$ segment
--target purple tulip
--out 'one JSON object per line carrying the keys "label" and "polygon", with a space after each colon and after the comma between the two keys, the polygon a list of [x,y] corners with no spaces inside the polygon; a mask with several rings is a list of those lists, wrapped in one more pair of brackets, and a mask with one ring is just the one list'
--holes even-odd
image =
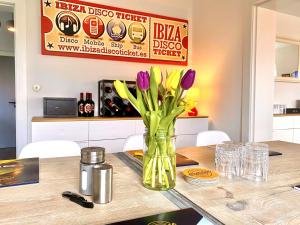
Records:
{"label": "purple tulip", "polygon": [[145,72],[141,71],[139,73],[138,71],[137,78],[137,84],[138,88],[142,91],[148,90],[150,85],[150,77],[148,71]]}
{"label": "purple tulip", "polygon": [[189,69],[184,75],[181,80],[181,87],[185,90],[187,90],[192,87],[192,86],[194,82],[196,73],[195,70]]}

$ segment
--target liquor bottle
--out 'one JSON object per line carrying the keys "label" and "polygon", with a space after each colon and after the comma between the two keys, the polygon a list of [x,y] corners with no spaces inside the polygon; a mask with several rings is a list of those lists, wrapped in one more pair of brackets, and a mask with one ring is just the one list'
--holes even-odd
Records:
{"label": "liquor bottle", "polygon": [[94,101],[92,99],[92,93],[90,93],[90,100],[92,108],[92,111],[90,116],[93,117],[94,117],[94,113],[95,105]]}
{"label": "liquor bottle", "polygon": [[86,93],[86,99],[84,109],[86,118],[87,117],[93,117],[94,115],[94,101],[92,99],[92,94],[90,93]]}
{"label": "liquor bottle", "polygon": [[85,105],[84,97],[84,93],[80,93],[80,100],[78,102],[78,116],[80,117],[84,117],[85,115],[84,105]]}

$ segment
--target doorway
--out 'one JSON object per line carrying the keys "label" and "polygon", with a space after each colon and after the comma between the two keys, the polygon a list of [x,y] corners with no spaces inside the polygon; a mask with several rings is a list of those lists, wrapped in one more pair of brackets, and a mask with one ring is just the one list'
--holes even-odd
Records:
{"label": "doorway", "polygon": [[14,9],[12,5],[0,4],[0,106],[1,104],[0,111],[0,159],[10,159],[16,157],[16,120],[15,81],[15,69],[14,46]]}
{"label": "doorway", "polygon": [[[299,53],[295,53],[295,46],[284,56],[284,60],[278,58],[278,48],[282,52],[284,47],[291,47],[290,43],[300,43],[300,10],[300,0],[261,0],[256,3],[254,7],[252,34],[252,62],[251,85],[251,97],[250,101],[251,105],[251,129],[252,141],[283,140],[293,142],[295,132],[292,131],[294,125],[289,125],[289,123],[284,121],[289,116],[284,114],[284,107],[296,107],[297,101],[300,97],[299,87],[300,81],[298,76],[299,68]],[[292,65],[292,68],[284,68],[293,61],[298,62],[298,65]],[[277,60],[285,62],[284,67],[278,67]],[[293,59],[288,59],[293,55],[298,55]],[[280,120],[280,126],[277,126],[277,120]],[[280,113],[277,112],[280,105]]]}

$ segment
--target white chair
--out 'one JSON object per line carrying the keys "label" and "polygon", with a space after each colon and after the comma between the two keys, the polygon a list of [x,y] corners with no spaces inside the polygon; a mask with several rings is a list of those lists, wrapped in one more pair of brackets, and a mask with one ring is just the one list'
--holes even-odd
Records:
{"label": "white chair", "polygon": [[64,157],[75,156],[80,156],[81,150],[80,146],[76,143],[72,141],[56,140],[52,140],[54,141],[46,141],[34,142],[27,145],[22,149],[19,158],[33,158],[31,157],[48,158]]}
{"label": "white chair", "polygon": [[224,132],[222,131],[213,130],[211,131],[206,131],[198,133],[197,138],[196,146],[204,146],[220,144],[224,142],[225,141],[231,141],[230,137]]}
{"label": "white chair", "polygon": [[139,135],[134,135],[130,136],[127,138],[123,148],[123,151],[134,150],[142,150],[143,148],[143,135],[141,134]]}

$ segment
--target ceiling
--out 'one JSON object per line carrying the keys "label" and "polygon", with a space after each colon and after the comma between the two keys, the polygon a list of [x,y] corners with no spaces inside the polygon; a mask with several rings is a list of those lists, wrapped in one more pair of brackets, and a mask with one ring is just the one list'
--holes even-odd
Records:
{"label": "ceiling", "polygon": [[266,8],[282,13],[289,14],[295,16],[300,17],[300,0],[267,0],[269,1],[265,1],[259,4],[260,7]]}

